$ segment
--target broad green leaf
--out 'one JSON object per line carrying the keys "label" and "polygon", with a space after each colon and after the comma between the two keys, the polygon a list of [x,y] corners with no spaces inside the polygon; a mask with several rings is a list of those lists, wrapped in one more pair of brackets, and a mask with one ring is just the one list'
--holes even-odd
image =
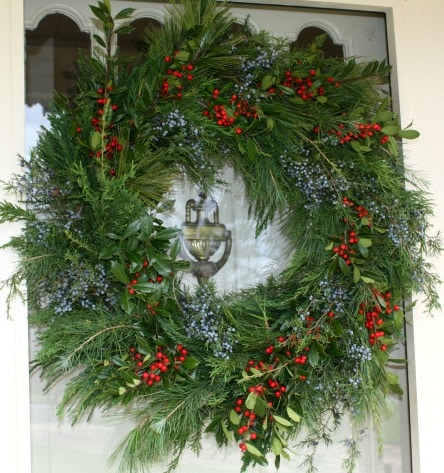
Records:
{"label": "broad green leaf", "polygon": [[121,386],[120,388],[119,386],[118,392],[120,396],[126,393],[127,389],[126,391],[126,388]]}
{"label": "broad green leaf", "polygon": [[111,271],[115,278],[119,281],[125,284],[129,284],[130,280],[125,267],[121,263],[114,261],[111,264]]}
{"label": "broad green leaf", "polygon": [[367,248],[371,246],[372,244],[372,240],[368,238],[360,238],[359,241],[359,243],[363,246]]}
{"label": "broad green leaf", "polygon": [[294,90],[292,88],[285,86],[281,84],[278,84],[276,87],[285,94],[290,96],[294,96],[295,94]]}
{"label": "broad green leaf", "polygon": [[272,442],[271,449],[273,454],[277,456],[281,455],[283,450],[283,446],[280,440],[275,436],[274,435]]}
{"label": "broad green leaf", "polygon": [[300,422],[301,418],[291,407],[287,406],[287,414],[290,418],[291,419],[295,422]]}
{"label": "broad green leaf", "polygon": [[273,117],[267,117],[266,119],[267,127],[267,131],[272,131],[274,129],[275,125],[275,121]]}
{"label": "broad green leaf", "polygon": [[332,243],[331,241],[325,248],[326,251],[331,251],[333,249],[334,245],[333,241]]}
{"label": "broad green leaf", "polygon": [[100,132],[96,131],[91,135],[90,140],[90,144],[92,149],[94,150],[98,149],[102,141],[102,136]]}
{"label": "broad green leaf", "polygon": [[350,267],[346,264],[343,258],[339,257],[339,267],[342,273],[346,275],[350,275],[351,271]]}
{"label": "broad green leaf", "polygon": [[361,273],[358,267],[356,266],[354,266],[353,271],[353,281],[355,284],[358,283],[361,277]]}
{"label": "broad green leaf", "polygon": [[327,102],[328,100],[326,96],[321,95],[317,95],[316,98],[317,102],[321,104],[323,104]]}
{"label": "broad green leaf", "polygon": [[102,249],[99,255],[99,259],[109,259],[115,254],[116,250],[116,249],[115,245],[111,244],[109,245],[108,245]]}
{"label": "broad green leaf", "polygon": [[275,421],[277,423],[283,426],[288,427],[290,427],[294,424],[288,420],[280,416],[276,415],[273,414],[273,418]]}
{"label": "broad green leaf", "polygon": [[274,85],[276,81],[276,77],[269,74],[268,74],[264,76],[261,83],[261,89],[263,90],[267,90]]}
{"label": "broad green leaf", "polygon": [[115,19],[124,19],[128,18],[134,13],[135,9],[133,8],[125,8],[116,14]]}
{"label": "broad green leaf", "polygon": [[140,227],[140,221],[138,220],[131,222],[126,229],[125,233],[123,234],[122,239],[126,239],[134,235],[139,231]]}
{"label": "broad green leaf", "polygon": [[382,133],[389,136],[393,136],[399,133],[400,131],[400,127],[397,125],[387,125],[381,129],[381,133]]}
{"label": "broad green leaf", "polygon": [[368,284],[372,284],[375,283],[375,280],[371,278],[365,276],[361,276],[361,280],[366,283]]}
{"label": "broad green leaf", "polygon": [[310,346],[310,350],[308,353],[308,359],[310,366],[314,366],[313,367],[317,365],[319,361],[319,353],[316,344],[314,344]]}
{"label": "broad green leaf", "polygon": [[406,130],[402,130],[399,132],[399,136],[402,138],[407,139],[415,139],[419,137],[420,135],[420,134],[417,130],[413,130],[407,129]]}
{"label": "broad green leaf", "polygon": [[359,240],[358,244],[358,248],[360,253],[364,259],[367,259],[369,255],[369,252],[366,246],[362,245],[360,241]]}
{"label": "broad green leaf", "polygon": [[391,372],[386,372],[386,376],[387,380],[388,381],[390,385],[395,385],[399,384],[399,379],[398,375],[395,374]]}
{"label": "broad green leaf", "polygon": [[199,362],[196,358],[192,357],[187,357],[182,363],[182,367],[187,370],[192,370],[196,368],[198,366]]}
{"label": "broad green leaf", "polygon": [[232,409],[229,414],[229,418],[231,423],[235,425],[240,425],[240,418],[238,414]]}
{"label": "broad green leaf", "polygon": [[126,362],[119,357],[120,356],[115,355],[111,357],[111,361],[116,365],[120,367],[123,367],[128,366],[127,362]]}
{"label": "broad green leaf", "polygon": [[94,40],[95,38],[96,43],[98,43],[101,47],[106,48],[106,44],[105,42],[99,35],[95,34],[93,36]]}
{"label": "broad green leaf", "polygon": [[246,441],[246,445],[248,452],[255,456],[259,457],[263,457],[263,453],[250,443]]}
{"label": "broad green leaf", "polygon": [[185,62],[187,62],[189,59],[190,54],[189,53],[187,50],[181,49],[175,57],[178,61]]}
{"label": "broad green leaf", "polygon": [[254,376],[262,376],[263,374],[262,372],[255,368],[251,367],[250,369],[250,373]]}
{"label": "broad green leaf", "polygon": [[221,424],[222,429],[228,441],[231,442],[233,438],[233,433],[227,429],[227,426],[226,426],[224,421],[222,421]]}
{"label": "broad green leaf", "polygon": [[256,404],[257,399],[257,395],[254,393],[249,393],[249,394],[245,402],[246,409],[253,410]]}
{"label": "broad green leaf", "polygon": [[116,34],[120,35],[129,34],[133,32],[135,28],[129,25],[124,25],[119,27],[113,32]]}
{"label": "broad green leaf", "polygon": [[166,228],[162,230],[155,234],[155,239],[162,240],[170,240],[177,237],[181,231],[177,228]]}
{"label": "broad green leaf", "polygon": [[144,294],[150,294],[156,292],[158,286],[154,283],[146,282],[139,282],[141,283],[134,284],[132,287],[138,292]]}
{"label": "broad green leaf", "polygon": [[361,153],[361,144],[357,141],[351,141],[350,146],[351,144],[351,146],[355,151],[359,153],[360,151]]}

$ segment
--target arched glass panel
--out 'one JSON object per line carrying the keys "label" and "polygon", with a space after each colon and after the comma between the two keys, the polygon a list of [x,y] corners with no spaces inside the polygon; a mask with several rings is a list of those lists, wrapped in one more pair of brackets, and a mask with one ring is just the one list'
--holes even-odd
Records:
{"label": "arched glass panel", "polygon": [[75,82],[75,63],[80,51],[87,55],[90,54],[91,43],[89,33],[83,33],[75,22],[63,14],[56,13],[48,15],[42,19],[36,29],[26,31],[26,104],[30,106],[40,102],[46,110],[55,90],[61,93],[67,94],[71,92]]}

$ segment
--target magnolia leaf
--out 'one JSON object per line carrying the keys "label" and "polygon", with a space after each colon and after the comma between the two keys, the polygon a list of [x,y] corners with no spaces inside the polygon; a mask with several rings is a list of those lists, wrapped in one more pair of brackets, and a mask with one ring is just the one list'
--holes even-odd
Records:
{"label": "magnolia leaf", "polygon": [[240,416],[232,409],[231,411],[230,409],[229,418],[231,423],[235,425],[240,425]]}
{"label": "magnolia leaf", "polygon": [[113,32],[116,34],[120,35],[129,34],[133,32],[135,28],[129,25],[124,25],[119,27]]}
{"label": "magnolia leaf", "polygon": [[347,265],[342,257],[339,257],[339,267],[342,273],[346,275],[350,275],[351,271],[350,267]]}
{"label": "magnolia leaf", "polygon": [[98,149],[102,141],[102,136],[100,132],[96,131],[91,135],[90,140],[90,144],[92,149],[94,150]]}
{"label": "magnolia leaf", "polygon": [[267,90],[274,85],[276,81],[276,77],[269,74],[268,74],[264,76],[261,83],[261,89],[266,90]]}
{"label": "magnolia leaf", "polygon": [[389,136],[393,136],[399,133],[400,131],[400,127],[397,125],[387,125],[381,129],[381,133],[382,133]]}
{"label": "magnolia leaf", "polygon": [[291,407],[287,406],[287,414],[290,418],[291,419],[296,422],[300,422],[301,418]]}
{"label": "magnolia leaf", "polygon": [[292,422],[280,416],[276,415],[273,414],[273,418],[275,421],[277,423],[281,425],[286,427],[290,427],[293,426]]}
{"label": "magnolia leaf", "polygon": [[278,83],[277,88],[285,94],[290,96],[294,96],[295,94],[294,89],[291,88],[283,85]]}
{"label": "magnolia leaf", "polygon": [[246,442],[246,447],[249,453],[250,453],[255,456],[259,457],[263,457],[263,453],[250,443],[248,442]]}
{"label": "magnolia leaf", "polygon": [[233,439],[233,434],[232,432],[228,430],[227,426],[226,426],[224,421],[221,422],[221,427],[228,441],[231,442]]}
{"label": "magnolia leaf", "polygon": [[420,135],[420,133],[418,131],[409,129],[404,129],[399,132],[399,136],[402,138],[407,139],[415,139],[419,137]]}
{"label": "magnolia leaf", "polygon": [[256,394],[252,392],[251,394],[250,392],[245,402],[245,406],[250,410],[253,410],[256,404],[257,396]]}
{"label": "magnolia leaf", "polygon": [[367,259],[369,255],[369,252],[366,246],[362,245],[360,241],[359,240],[358,244],[358,248],[360,253],[364,259]]}
{"label": "magnolia leaf", "polygon": [[282,443],[277,436],[274,436],[272,441],[271,448],[272,453],[277,456],[281,455],[283,450],[283,446]]}
{"label": "magnolia leaf", "polygon": [[354,266],[353,271],[353,281],[355,284],[358,283],[361,277],[361,273],[358,267],[356,266]]}
{"label": "magnolia leaf", "polygon": [[371,246],[372,244],[372,240],[368,238],[360,238],[359,240],[359,244],[363,245],[362,246],[367,248]]}

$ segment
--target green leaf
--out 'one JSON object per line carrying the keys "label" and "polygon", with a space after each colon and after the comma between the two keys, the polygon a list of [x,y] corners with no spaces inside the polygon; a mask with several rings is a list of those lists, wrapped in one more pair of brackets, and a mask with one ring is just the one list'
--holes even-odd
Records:
{"label": "green leaf", "polygon": [[115,278],[119,281],[125,284],[129,284],[130,280],[125,267],[121,263],[114,261],[111,264],[111,271]]}
{"label": "green leaf", "polygon": [[420,135],[420,133],[418,131],[409,129],[405,129],[400,131],[399,134],[400,137],[406,139],[415,139],[419,137]]}
{"label": "green leaf", "polygon": [[382,133],[389,136],[393,136],[399,133],[400,131],[400,127],[397,125],[387,125],[381,129],[381,133]]}
{"label": "green leaf", "polygon": [[101,47],[106,48],[106,44],[104,40],[98,35],[96,34],[94,34],[93,37],[95,40]]}
{"label": "green leaf", "polygon": [[361,276],[361,280],[366,283],[368,284],[372,284],[375,283],[375,280],[371,278],[365,276]]}
{"label": "green leaf", "polygon": [[240,416],[232,409],[229,414],[229,418],[231,423],[235,425],[240,425]]}
{"label": "green leaf", "polygon": [[228,441],[231,442],[233,439],[233,433],[230,431],[228,429],[224,421],[221,422],[221,427]]}
{"label": "green leaf", "polygon": [[248,442],[246,442],[246,447],[249,453],[250,453],[255,456],[259,457],[263,457],[263,453],[250,443]]}
{"label": "green leaf", "polygon": [[131,26],[127,25],[123,25],[115,29],[114,33],[120,35],[129,34],[133,32],[135,28]]}
{"label": "green leaf", "polygon": [[362,246],[367,248],[371,246],[372,244],[372,240],[368,238],[361,238],[360,237],[359,242]]}
{"label": "green leaf", "polygon": [[176,228],[166,228],[162,230],[155,234],[155,239],[160,240],[170,240],[177,237],[180,233],[180,229]]}
{"label": "green leaf", "polygon": [[199,362],[196,358],[192,357],[187,357],[182,363],[182,367],[187,370],[192,370],[196,368],[198,366]]}
{"label": "green leaf", "polygon": [[360,241],[359,240],[358,244],[358,248],[360,253],[364,259],[367,259],[369,255],[369,252],[366,246],[362,245]]}
{"label": "green leaf", "polygon": [[277,423],[283,426],[288,427],[290,427],[294,424],[288,420],[280,416],[276,415],[273,414],[273,418],[275,421]]}
{"label": "green leaf", "polygon": [[120,388],[119,386],[118,392],[120,396],[126,393],[127,389],[126,391],[126,388],[121,386]]}
{"label": "green leaf", "polygon": [[395,374],[387,371],[386,374],[386,378],[390,385],[395,385],[399,384],[399,379],[398,375]]}
{"label": "green leaf", "polygon": [[361,273],[358,267],[356,266],[354,266],[353,271],[353,281],[355,284],[358,283],[361,277]]}
{"label": "green leaf", "polygon": [[308,360],[310,365],[314,367],[315,366],[316,366],[319,361],[319,353],[317,347],[317,345],[313,344],[310,346],[310,350],[308,353]]}
{"label": "green leaf", "polygon": [[317,95],[316,98],[317,102],[321,104],[323,104],[327,102],[328,100],[326,96],[321,95]]}
{"label": "green leaf", "polygon": [[251,394],[250,392],[245,402],[245,405],[249,410],[253,410],[256,404],[257,399],[257,395],[256,394],[252,392]]}
{"label": "green leaf", "polygon": [[134,235],[139,232],[140,228],[140,220],[136,220],[136,221],[131,222],[128,226],[125,232],[122,237],[122,239],[126,239]]}
{"label": "green leaf", "polygon": [[276,87],[285,94],[290,96],[294,96],[295,94],[294,90],[292,88],[285,86],[281,84],[278,84]]}
{"label": "green leaf", "polygon": [[342,257],[339,257],[339,267],[342,273],[346,275],[350,275],[351,271],[350,267],[347,265]]}
{"label": "green leaf", "polygon": [[90,144],[92,149],[94,150],[98,149],[101,144],[102,140],[102,136],[100,132],[96,131],[91,135],[90,140]]}
{"label": "green leaf", "polygon": [[178,61],[185,62],[187,62],[189,59],[190,54],[187,50],[181,49],[175,57]]}
{"label": "green leaf", "polygon": [[102,248],[102,249],[99,255],[99,259],[109,259],[115,254],[116,250],[116,249],[115,245],[111,244],[110,244]]}
{"label": "green leaf", "polygon": [[268,74],[264,76],[261,82],[261,89],[263,90],[267,90],[271,87],[276,83],[276,77],[272,75]]}
{"label": "green leaf", "polygon": [[130,17],[135,11],[135,9],[133,8],[125,8],[116,14],[115,19],[125,19]]}
{"label": "green leaf", "polygon": [[282,442],[281,442],[277,436],[274,436],[272,440],[271,450],[274,455],[279,456],[282,454],[283,448]]}
{"label": "green leaf", "polygon": [[295,422],[300,422],[301,418],[291,407],[287,406],[286,412],[287,410],[287,415]]}

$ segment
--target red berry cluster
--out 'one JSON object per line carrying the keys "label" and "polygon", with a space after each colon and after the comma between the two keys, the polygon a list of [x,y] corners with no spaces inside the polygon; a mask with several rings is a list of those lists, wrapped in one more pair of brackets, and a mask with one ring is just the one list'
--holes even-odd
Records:
{"label": "red berry cluster", "polygon": [[[346,265],[350,266],[352,262],[351,258],[359,253],[355,245],[359,243],[359,238],[357,234],[354,230],[349,230],[344,238],[342,238],[343,242],[339,245],[333,246],[332,251],[336,254],[343,259]],[[327,315],[332,318],[334,314],[329,313]]]}
{"label": "red berry cluster", "polygon": [[135,363],[135,374],[148,386],[152,386],[162,381],[164,375],[169,372],[178,370],[179,368],[187,358],[188,352],[181,344],[178,344],[174,351],[157,345],[156,349],[155,360],[148,365],[144,360],[144,356],[133,347],[130,348],[130,352],[132,359]]}
{"label": "red berry cluster", "polygon": [[[97,89],[99,97],[96,101],[98,105],[97,114],[98,115],[91,118],[91,124],[94,130],[101,133],[106,133],[103,138],[104,143],[102,145],[100,149],[90,150],[90,156],[99,159],[103,159],[104,158],[109,161],[113,161],[115,158],[117,153],[123,151],[123,144],[120,142],[118,137],[112,134],[113,124],[110,120],[110,114],[118,110],[118,105],[111,102],[111,98],[109,94],[113,89],[112,84],[107,87],[101,87]],[[112,167],[108,171],[110,176],[116,176],[116,169]],[[77,127],[77,133],[81,133],[82,131],[81,127]]]}
{"label": "red berry cluster", "polygon": [[[300,73],[289,70],[285,71],[285,78],[281,85],[294,89],[300,98],[305,101],[314,99],[318,96],[324,96],[326,91],[326,86],[332,85],[337,89],[341,84],[332,77],[325,78],[326,84],[322,82],[321,78],[317,78],[318,73],[315,69],[311,69],[305,77],[301,77]],[[269,90],[270,92],[274,92],[274,88]]]}
{"label": "red berry cluster", "polygon": [[235,94],[232,95],[228,101],[228,105],[214,102],[220,102],[220,93],[219,89],[214,89],[212,93],[212,99],[215,101],[209,101],[207,107],[203,112],[204,116],[212,120],[215,120],[218,126],[229,127],[234,127],[233,129],[236,134],[241,134],[244,130],[237,123],[240,117],[244,117],[248,119],[257,119],[258,115],[256,107],[251,105],[248,101]]}
{"label": "red berry cluster", "polygon": [[357,214],[360,219],[367,217],[369,221],[368,225],[370,228],[371,224],[369,212],[364,206],[357,204],[346,196],[345,195],[342,199],[342,201],[344,206],[352,208]]}
{"label": "red berry cluster", "polygon": [[[352,141],[363,140],[368,138],[377,137],[381,144],[386,144],[390,137],[382,133],[381,134],[382,126],[378,123],[359,123],[354,126],[352,130],[346,130],[346,124],[340,123],[337,129],[331,129],[326,132],[330,135],[334,135],[337,137],[340,144],[345,144]],[[319,127],[315,127],[312,132],[319,133]]]}
{"label": "red berry cluster", "polygon": [[164,62],[169,66],[162,80],[161,95],[164,97],[176,99],[181,99],[183,94],[184,84],[191,82],[194,78],[193,72],[194,68],[194,65],[190,63],[186,64],[178,58],[180,51],[176,50],[172,56],[168,55],[164,57]]}
{"label": "red berry cluster", "polygon": [[140,283],[147,282],[153,284],[157,283],[159,284],[163,281],[164,277],[156,272],[152,267],[151,269],[149,262],[147,258],[145,258],[142,264],[141,270],[136,272],[132,274],[132,279],[127,285],[128,293],[131,295],[135,295],[137,292],[137,284]]}
{"label": "red berry cluster", "polygon": [[392,294],[388,292],[382,294],[374,288],[374,293],[378,300],[384,302],[361,303],[358,313],[365,316],[365,326],[369,334],[369,341],[370,345],[379,347],[379,350],[386,351],[388,346],[380,341],[385,337],[386,333],[382,329],[385,322],[384,318],[390,315],[394,311],[399,311],[400,307],[397,305],[392,305],[391,298],[392,300]]}

